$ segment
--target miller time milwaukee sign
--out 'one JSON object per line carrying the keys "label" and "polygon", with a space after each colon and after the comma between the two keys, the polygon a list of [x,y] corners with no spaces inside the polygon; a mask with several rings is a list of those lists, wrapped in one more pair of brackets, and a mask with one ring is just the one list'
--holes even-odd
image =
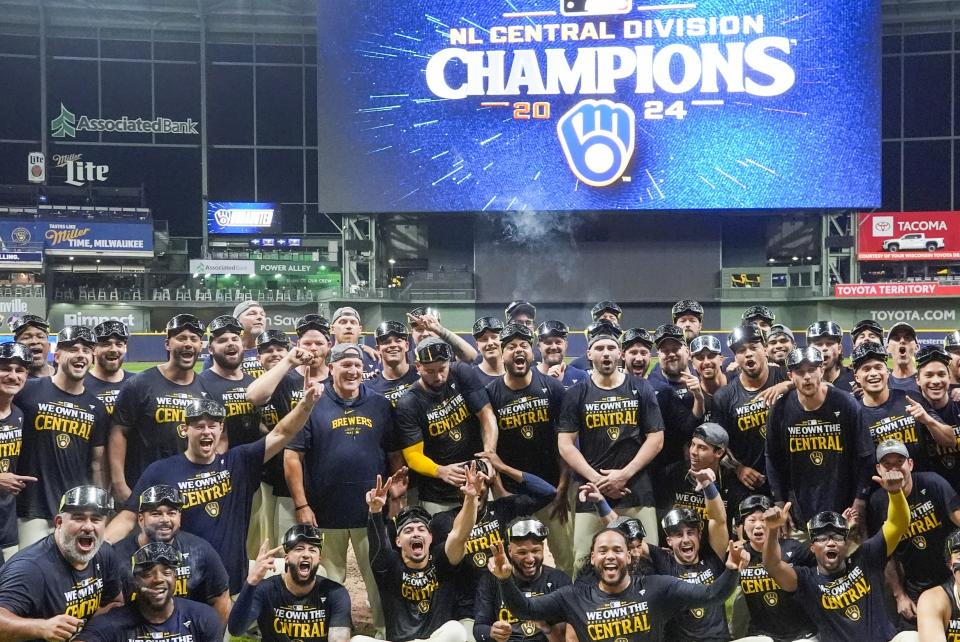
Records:
{"label": "miller time milwaukee sign", "polygon": [[78,131],[121,133],[177,134],[198,135],[199,122],[188,118],[183,122],[160,116],[151,119],[123,117],[115,118],[97,118],[84,115],[78,116],[69,110],[61,102],[59,115],[51,121],[51,137],[56,138],[74,138]]}

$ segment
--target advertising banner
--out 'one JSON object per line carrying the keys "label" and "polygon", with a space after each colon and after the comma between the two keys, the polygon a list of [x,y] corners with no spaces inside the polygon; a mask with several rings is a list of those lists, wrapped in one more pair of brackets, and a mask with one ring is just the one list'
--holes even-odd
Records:
{"label": "advertising banner", "polygon": [[941,296],[960,296],[960,285],[946,285],[935,282],[912,282],[910,283],[879,283],[839,284],[835,285],[834,296],[838,298],[895,298],[907,296],[916,297]]}
{"label": "advertising banner", "polygon": [[858,224],[857,259],[861,261],[912,261],[955,260],[960,259],[960,212],[929,212],[860,213]]}
{"label": "advertising banner", "polygon": [[811,208],[878,207],[880,199],[880,4],[874,0],[706,0],[678,3],[647,0],[475,0],[471,2],[332,0],[318,10],[319,148],[326,162],[319,187],[321,210],[336,212],[485,211],[548,210]]}
{"label": "advertising banner", "polygon": [[236,234],[257,235],[265,233],[279,232],[281,228],[280,209],[278,204],[272,203],[244,202],[209,202],[207,214],[207,229],[210,234]]}
{"label": "advertising banner", "polygon": [[43,253],[39,251],[0,250],[0,268],[5,269],[41,269],[43,264]]}
{"label": "advertising banner", "polygon": [[130,332],[150,332],[150,315],[148,309],[122,306],[59,304],[53,304],[47,316],[52,328],[58,329],[68,325],[82,325],[92,327],[109,320],[116,320],[125,324]]}
{"label": "advertising banner", "polygon": [[0,298],[0,331],[5,331],[9,330],[9,322],[14,318],[19,318],[26,314],[32,314],[40,316],[46,316],[46,299],[42,297],[22,296],[15,296],[11,298]]}
{"label": "advertising banner", "polygon": [[190,272],[195,274],[218,275],[247,274],[251,275],[255,273],[255,262],[251,260],[231,260],[209,259],[191,259],[189,263]]}
{"label": "advertising banner", "polygon": [[318,274],[328,271],[327,266],[316,262],[306,261],[255,260],[257,274],[264,276],[272,274],[299,275]]}
{"label": "advertising banner", "polygon": [[62,255],[106,254],[121,257],[149,258],[153,256],[153,225],[148,222],[101,222],[90,220],[53,219],[49,220],[40,219],[0,220],[0,248],[12,251],[42,243],[45,254]]}

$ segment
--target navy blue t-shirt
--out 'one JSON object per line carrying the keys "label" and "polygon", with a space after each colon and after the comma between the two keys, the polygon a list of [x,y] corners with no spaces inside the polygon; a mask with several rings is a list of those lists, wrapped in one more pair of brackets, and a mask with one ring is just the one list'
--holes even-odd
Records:
{"label": "navy blue t-shirt", "polygon": [[861,428],[869,433],[875,446],[888,439],[895,439],[905,444],[914,462],[914,471],[928,470],[928,441],[934,440],[928,433],[928,428],[916,420],[907,410],[908,397],[922,406],[936,421],[940,419],[937,414],[923,397],[916,392],[909,393],[901,389],[890,388],[887,401],[878,406],[867,406],[861,397]]}
{"label": "navy blue t-shirt", "polygon": [[84,570],[77,570],[65,559],[54,541],[55,534],[51,534],[16,554],[0,568],[0,606],[21,617],[36,619],[47,619],[64,614],[74,616],[86,622],[102,607],[114,600],[121,593],[120,563],[111,546],[105,542]]}
{"label": "navy blue t-shirt", "polygon": [[891,389],[896,389],[916,394],[919,394],[919,387],[916,376],[900,377],[896,377],[891,373],[889,377],[888,384]]}
{"label": "navy blue t-shirt", "polygon": [[954,488],[960,488],[960,404],[948,399],[945,406],[935,410],[943,423],[953,427],[954,437],[954,444],[950,447],[943,447],[932,438],[927,441],[930,469],[944,477]]}
{"label": "navy blue t-shirt", "polygon": [[176,455],[149,465],[134,488],[126,509],[136,512],[136,499],[145,489],[158,484],[177,486],[184,501],[181,511],[181,530],[206,539],[220,555],[229,575],[231,595],[238,593],[249,570],[245,545],[251,510],[252,498],[259,486],[260,476],[259,472],[264,462],[265,438],[255,442],[231,449],[219,455],[209,464],[196,464],[189,461],[185,455]]}
{"label": "navy blue t-shirt", "polygon": [[186,445],[185,409],[193,399],[204,398],[206,394],[197,376],[190,384],[181,385],[172,382],[162,375],[157,366],[144,371],[124,382],[117,397],[113,415],[113,423],[124,427],[127,444],[124,466],[126,484],[132,487],[146,467],[154,462],[184,452]]}
{"label": "navy blue t-shirt", "polygon": [[93,483],[91,465],[95,448],[105,447],[109,421],[106,408],[89,390],[75,396],[57,387],[49,377],[29,381],[14,400],[23,413],[23,449],[17,465],[17,473],[37,477],[37,482],[28,483],[17,497],[17,517],[52,519],[59,509],[59,502],[64,492],[73,487]]}
{"label": "navy blue t-shirt", "polygon": [[264,642],[324,641],[328,639],[330,629],[337,627],[352,628],[351,603],[347,589],[340,584],[323,577],[317,577],[313,589],[302,597],[295,596],[287,588],[281,575],[276,575],[265,579],[254,586],[245,584],[231,612],[229,622],[231,631],[238,635],[244,634],[255,619]]}
{"label": "navy blue t-shirt", "polygon": [[388,379],[384,377],[382,369],[377,376],[364,383],[369,389],[386,397],[394,407],[406,391],[419,380],[419,375],[414,366],[409,366],[407,372],[402,376],[396,379]]}
{"label": "navy blue t-shirt", "polygon": [[564,371],[564,376],[562,380],[562,383],[565,388],[569,388],[578,383],[588,378],[589,374],[585,369],[575,367],[571,364],[568,364]]}
{"label": "navy blue t-shirt", "polygon": [[260,429],[260,414],[246,396],[246,390],[254,381],[253,377],[244,373],[241,379],[237,380],[224,378],[212,370],[205,370],[197,376],[209,398],[222,404],[226,412],[224,423],[224,433],[231,448],[237,446],[254,442],[262,436]]}
{"label": "navy blue t-shirt", "polygon": [[[668,622],[666,631],[668,640],[680,642],[690,642],[725,641],[730,639],[726,618],[724,603],[718,603],[711,606],[691,609],[678,614]],[[650,558],[657,574],[675,577],[689,584],[709,585],[714,583],[725,570],[725,564],[703,540],[698,562],[688,565],[679,563],[671,551],[655,546],[649,546]]]}
{"label": "navy blue t-shirt", "polygon": [[92,393],[103,403],[107,410],[108,414],[112,415],[117,397],[124,382],[136,375],[127,371],[121,370],[123,377],[120,382],[110,382],[104,381],[96,377],[91,373],[87,374],[84,380],[84,384],[85,390]]}
{"label": "navy blue t-shirt", "polygon": [[178,597],[174,599],[174,610],[170,617],[162,623],[156,624],[147,621],[141,614],[135,603],[124,605],[92,619],[87,627],[75,639],[85,642],[223,642],[224,624],[214,609],[205,604]]}
{"label": "navy blue t-shirt", "polygon": [[[22,441],[23,413],[17,406],[13,405],[10,412],[6,417],[0,418],[0,472],[15,472],[21,451]],[[0,548],[15,546],[18,542],[17,518],[16,513],[16,496],[10,494],[0,493]]]}
{"label": "navy blue t-shirt", "polygon": [[684,458],[686,445],[692,437],[694,429],[704,421],[708,420],[708,416],[698,418],[693,414],[694,396],[682,381],[672,381],[665,376],[661,370],[653,370],[645,380],[656,391],[656,398],[662,415],[664,430],[664,444],[654,463],[659,467],[665,467]]}
{"label": "navy blue t-shirt", "polygon": [[303,453],[305,491],[320,528],[362,528],[367,524],[368,508],[365,499],[366,492],[376,484],[376,476],[388,474],[387,453],[399,450],[398,441],[393,422],[390,402],[383,396],[367,390],[366,384],[361,384],[358,399],[347,401],[338,397],[332,385],[325,386],[323,395],[314,406],[305,426],[288,445],[289,449]]}
{"label": "navy blue t-shirt", "polygon": [[[228,576],[219,554],[206,540],[193,534],[180,531],[170,543],[181,553],[182,563],[177,569],[177,578],[173,594],[178,597],[183,597],[200,602],[209,603],[228,590]],[[131,564],[125,563],[131,560],[133,554],[143,546],[139,541],[140,530],[136,530],[127,537],[115,544],[114,548],[122,563],[124,594],[129,597],[135,590]]]}
{"label": "navy blue t-shirt", "polygon": [[[243,350],[243,359],[241,363],[241,368],[244,373],[255,379],[262,375],[265,371],[259,360],[257,348],[252,348]],[[211,354],[207,354],[203,361],[202,371],[206,371],[212,368],[214,362]]]}

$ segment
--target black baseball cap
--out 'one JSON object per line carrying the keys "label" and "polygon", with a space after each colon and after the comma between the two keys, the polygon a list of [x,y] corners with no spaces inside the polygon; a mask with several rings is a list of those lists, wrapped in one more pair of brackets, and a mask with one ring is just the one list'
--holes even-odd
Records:
{"label": "black baseball cap", "polygon": [[37,315],[31,314],[27,314],[11,319],[10,327],[14,337],[22,331],[30,327],[34,327],[49,333],[50,326],[46,319]]}
{"label": "black baseball cap", "polygon": [[773,506],[772,500],[768,497],[764,495],[750,495],[741,501],[738,506],[738,518],[741,523],[748,516],[758,511],[765,512]]}
{"label": "black baseball cap", "polygon": [[97,325],[93,328],[93,332],[98,343],[106,342],[112,336],[125,341],[129,339],[130,334],[126,325],[118,320],[107,320]]}
{"label": "black baseball cap", "polygon": [[394,518],[395,525],[398,532],[404,528],[408,523],[415,522],[422,522],[429,530],[431,519],[431,515],[427,510],[420,506],[415,505],[413,506],[407,506],[401,509]]}
{"label": "black baseball cap", "polygon": [[547,538],[549,530],[545,524],[537,518],[528,516],[522,516],[514,519],[508,524],[507,529],[508,539],[512,540],[517,539],[537,539],[541,541]]}
{"label": "black baseball cap", "polygon": [[208,331],[211,336],[216,337],[224,333],[229,332],[239,335],[242,333],[243,329],[240,323],[235,317],[228,315],[220,315],[211,320],[208,326]]}
{"label": "black baseball cap", "polygon": [[477,318],[473,325],[472,332],[475,339],[479,337],[488,331],[493,331],[499,335],[504,328],[504,324],[499,318],[488,316]]}
{"label": "black baseball cap", "polygon": [[179,551],[173,546],[164,542],[150,542],[135,552],[131,559],[131,565],[133,573],[137,574],[159,564],[172,568],[176,568],[182,564],[182,557]]}
{"label": "black baseball cap", "polygon": [[80,510],[90,510],[105,516],[114,510],[114,500],[107,491],[92,485],[81,485],[68,490],[61,496],[58,512],[62,513]]}
{"label": "black baseball cap", "polygon": [[943,345],[946,350],[956,349],[960,349],[960,331],[955,330],[945,335],[943,341]]}
{"label": "black baseball cap", "polygon": [[318,314],[308,314],[297,319],[295,323],[296,332],[298,337],[302,337],[308,330],[315,330],[319,331],[329,339],[330,335],[330,323],[326,318]]}
{"label": "black baseball cap", "polygon": [[323,533],[321,529],[312,525],[306,524],[296,524],[288,529],[283,537],[282,543],[285,553],[291,550],[301,542],[312,544],[322,549],[324,538]]}
{"label": "black baseball cap", "polygon": [[673,323],[675,323],[678,318],[687,314],[692,314],[702,321],[704,310],[701,304],[694,300],[680,300],[673,305],[671,311]]}
{"label": "black baseball cap", "polygon": [[813,518],[808,521],[807,528],[811,540],[816,535],[828,532],[832,532],[840,534],[846,537],[849,531],[849,527],[845,518],[839,513],[832,511],[824,511],[816,514]]}
{"label": "black baseball cap", "polygon": [[915,355],[915,360],[917,368],[919,369],[932,362],[939,362],[949,367],[951,360],[951,355],[939,346],[933,345],[925,345],[919,349]]}
{"label": "black baseball cap", "polygon": [[916,341],[916,330],[911,324],[904,322],[898,322],[889,329],[886,340],[889,342],[892,335],[898,332],[903,332],[909,335],[909,340]]}
{"label": "black baseball cap", "polygon": [[692,339],[689,345],[691,355],[696,355],[706,350],[718,354],[722,352],[722,347],[718,338],[712,335],[702,334]]}
{"label": "black baseball cap", "polygon": [[889,355],[886,349],[880,344],[871,341],[867,341],[858,345],[853,349],[852,356],[852,365],[855,371],[865,363],[872,360],[878,360],[885,363]]}
{"label": "black baseball cap", "polygon": [[945,539],[944,555],[948,561],[954,552],[960,551],[960,529],[956,529]]}
{"label": "black baseball cap", "polygon": [[502,346],[515,339],[520,339],[526,341],[532,345],[535,341],[534,333],[525,325],[517,323],[509,323],[499,332],[499,339]]}
{"label": "black baseball cap", "polygon": [[18,362],[25,367],[29,367],[32,363],[32,352],[26,345],[13,341],[9,341],[0,344],[0,363]]}
{"label": "black baseball cap", "polygon": [[451,346],[442,340],[436,337],[428,336],[416,346],[415,356],[418,363],[430,363],[440,361],[450,361],[453,357],[453,352]]}
{"label": "black baseball cap", "polygon": [[742,321],[747,322],[753,319],[762,319],[771,325],[775,320],[775,314],[766,305],[758,305],[747,308],[742,314]]}
{"label": "black baseball cap", "polygon": [[97,340],[92,330],[88,326],[71,325],[65,326],[57,333],[57,346],[69,346],[76,343],[80,343],[92,348],[96,346]]}
{"label": "black baseball cap", "polygon": [[654,335],[654,343],[658,349],[663,342],[670,340],[676,341],[682,345],[686,345],[683,331],[679,326],[672,324],[662,324],[656,328]]}
{"label": "black baseball cap", "polygon": [[672,534],[685,524],[699,529],[702,525],[702,521],[699,515],[691,509],[683,508],[674,508],[665,515],[661,520],[661,527],[666,534]]}
{"label": "black baseball cap", "polygon": [[176,487],[162,484],[148,487],[139,495],[138,502],[138,506],[139,512],[147,511],[162,505],[166,505],[178,509],[182,508],[183,502],[182,497]]}
{"label": "black baseball cap", "polygon": [[742,344],[756,342],[766,345],[767,337],[763,330],[753,325],[747,324],[733,329],[728,335],[726,341],[729,348],[736,351]]}
{"label": "black baseball cap", "polygon": [[598,320],[604,312],[611,312],[619,319],[622,314],[622,308],[615,302],[607,300],[599,302],[592,307],[591,311],[591,315],[594,320]]}
{"label": "black baseball cap", "polygon": [[630,328],[623,334],[622,346],[624,350],[626,350],[636,343],[640,343],[644,345],[649,349],[654,347],[653,339],[647,330],[643,328]]}
{"label": "black baseball cap", "polygon": [[586,327],[585,332],[588,342],[596,335],[615,336],[618,340],[622,335],[622,331],[619,325],[606,320],[601,320],[591,323]]}
{"label": "black baseball cap", "polygon": [[767,340],[770,341],[776,336],[785,336],[795,343],[795,339],[792,330],[784,324],[772,324],[767,334]]}
{"label": "black baseball cap", "polygon": [[409,339],[409,330],[406,324],[396,321],[388,320],[380,323],[376,328],[374,332],[375,341],[379,344],[384,340],[392,336],[405,340]]}
{"label": "black baseball cap", "polygon": [[279,345],[289,350],[292,345],[287,335],[283,331],[272,329],[270,330],[265,330],[258,335],[256,339],[256,349],[261,352],[270,345]]}
{"label": "black baseball cap", "polygon": [[808,346],[804,348],[797,348],[791,351],[788,355],[786,364],[788,369],[793,369],[800,366],[804,363],[808,363],[812,365],[819,366],[823,364],[823,356],[820,350],[812,346]]}
{"label": "black baseball cap", "polygon": [[555,320],[547,320],[537,326],[537,336],[540,341],[549,338],[566,338],[569,333],[569,329],[567,325],[561,321]]}
{"label": "black baseball cap", "polygon": [[875,321],[870,319],[865,319],[857,322],[853,329],[851,330],[850,335],[854,339],[863,332],[867,331],[871,332],[881,339],[885,336],[881,325]]}
{"label": "black baseball cap", "polygon": [[626,538],[628,542],[635,540],[643,540],[645,537],[645,530],[641,522],[637,518],[621,516],[610,523],[609,527],[620,531]]}
{"label": "black baseball cap", "polygon": [[509,304],[505,310],[505,319],[508,321],[512,320],[517,314],[526,314],[532,318],[536,318],[536,307],[528,301],[522,300],[515,300]]}
{"label": "black baseball cap", "polygon": [[810,341],[820,338],[830,338],[839,341],[842,339],[843,333],[842,327],[836,322],[827,320],[820,320],[808,326],[806,334],[807,340]]}
{"label": "black baseball cap", "polygon": [[184,330],[188,330],[200,336],[205,333],[205,327],[202,321],[194,315],[190,314],[179,314],[171,318],[166,325],[166,334],[168,339]]}
{"label": "black baseball cap", "polygon": [[205,416],[218,421],[222,421],[226,414],[224,407],[219,403],[211,399],[204,398],[190,400],[185,409],[185,421],[188,422],[200,419]]}

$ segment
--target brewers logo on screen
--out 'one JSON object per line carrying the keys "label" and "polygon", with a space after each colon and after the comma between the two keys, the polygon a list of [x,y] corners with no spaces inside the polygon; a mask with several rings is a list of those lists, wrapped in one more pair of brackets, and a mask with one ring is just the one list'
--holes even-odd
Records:
{"label": "brewers logo on screen", "polygon": [[413,0],[402,3],[341,0],[318,16],[318,73],[324,102],[317,128],[321,157],[333,159],[320,174],[321,206],[339,212],[659,209],[825,208],[877,206],[880,200],[879,41],[880,12],[876,0],[762,0],[678,2],[659,0],[478,0],[466,3]]}

